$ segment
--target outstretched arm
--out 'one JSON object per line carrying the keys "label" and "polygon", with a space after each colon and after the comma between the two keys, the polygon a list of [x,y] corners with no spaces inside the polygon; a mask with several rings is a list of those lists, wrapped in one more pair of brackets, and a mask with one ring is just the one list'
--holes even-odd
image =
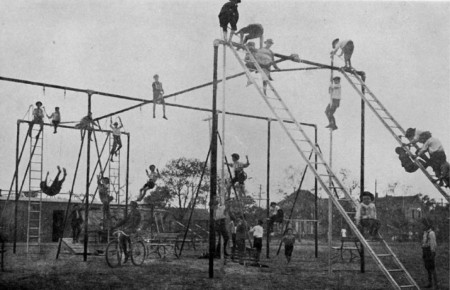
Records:
{"label": "outstretched arm", "polygon": [[149,179],[151,176],[146,168],[146,173]]}
{"label": "outstretched arm", "polygon": [[121,119],[122,118],[118,117],[119,118],[120,126],[117,128],[123,128],[123,124]]}
{"label": "outstretched arm", "polygon": [[244,164],[244,168],[248,167],[250,165],[249,160],[247,154],[246,156],[246,163]]}

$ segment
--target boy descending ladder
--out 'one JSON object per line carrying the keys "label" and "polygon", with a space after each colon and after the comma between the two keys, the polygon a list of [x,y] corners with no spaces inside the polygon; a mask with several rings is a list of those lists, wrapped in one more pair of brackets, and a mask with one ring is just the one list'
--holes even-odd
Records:
{"label": "boy descending ladder", "polygon": [[231,189],[236,183],[240,184],[238,188],[236,188],[241,197],[245,196],[245,185],[244,183],[247,178],[247,176],[243,169],[248,167],[250,164],[248,158],[248,156],[246,156],[246,163],[239,162],[240,156],[236,153],[231,154],[233,163],[229,164],[228,162],[227,165],[233,167],[235,176],[232,178],[231,182],[227,187],[228,199],[230,198],[231,190]]}

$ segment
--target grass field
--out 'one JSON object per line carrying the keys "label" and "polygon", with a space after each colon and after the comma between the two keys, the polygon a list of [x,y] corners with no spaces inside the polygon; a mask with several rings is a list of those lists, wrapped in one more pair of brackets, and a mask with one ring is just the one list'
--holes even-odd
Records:
{"label": "grass field", "polygon": [[[82,262],[82,256],[63,254],[59,260],[55,260],[56,244],[47,245],[41,255],[31,255],[28,260],[23,247],[19,247],[18,254],[13,255],[9,243],[5,261],[5,272],[0,275],[0,289],[356,289],[392,289],[387,280],[374,264],[370,257],[366,257],[366,274],[359,273],[359,261],[350,262],[334,259],[332,276],[328,275],[328,252],[325,244],[320,245],[318,258],[314,258],[314,244],[310,241],[303,241],[295,246],[292,262],[288,265],[283,255],[277,256],[274,244],[271,259],[265,259],[265,248],[264,246],[262,264],[267,264],[268,268],[247,267],[228,261],[225,266],[222,260],[216,260],[214,266],[214,279],[208,279],[208,260],[196,258],[202,253],[200,251],[186,250],[180,260],[171,255],[164,259],[148,258],[140,268],[128,263],[119,268],[108,268],[104,256],[88,256],[88,262]],[[415,243],[392,243],[392,247],[421,288],[427,282],[419,245]],[[448,247],[441,244],[437,261],[438,277],[441,289],[449,289]]]}

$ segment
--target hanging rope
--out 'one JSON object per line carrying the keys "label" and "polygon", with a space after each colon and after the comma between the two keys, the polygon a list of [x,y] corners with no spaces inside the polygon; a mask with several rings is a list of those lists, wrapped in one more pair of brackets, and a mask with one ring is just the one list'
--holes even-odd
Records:
{"label": "hanging rope", "polygon": [[[298,197],[299,197],[302,186],[307,170],[309,166],[307,165],[306,165],[302,175],[302,177],[297,190],[296,192],[296,196],[293,203],[290,213],[289,218],[287,221],[286,225],[283,232],[283,236],[286,234],[287,230],[293,215],[294,210]],[[282,241],[281,239],[279,245],[276,256],[277,254],[277,257],[279,253],[282,245]],[[313,154],[314,150],[313,152],[312,150],[308,159],[310,161]]]}
{"label": "hanging rope", "polygon": [[200,190],[201,185],[207,166],[209,158],[211,151],[211,145],[212,141],[211,141],[207,155],[202,171],[199,182],[197,188],[196,194],[192,204],[190,213],[188,221],[186,226],[184,227],[186,228],[181,246],[179,253],[179,256],[181,256],[184,246],[185,242],[188,232],[190,229],[189,228],[193,213]]}
{"label": "hanging rope", "polygon": [[72,183],[71,189],[69,193],[69,200],[67,204],[65,216],[64,218],[62,230],[59,233],[59,239],[58,248],[56,256],[56,259],[60,258],[59,257],[61,247],[62,239],[64,234],[64,230],[66,227],[66,222],[67,224],[69,210],[73,193],[77,175],[83,147],[84,142],[86,133],[86,131],[85,130],[82,136],[82,139],[79,152],[78,155],[76,166]]}

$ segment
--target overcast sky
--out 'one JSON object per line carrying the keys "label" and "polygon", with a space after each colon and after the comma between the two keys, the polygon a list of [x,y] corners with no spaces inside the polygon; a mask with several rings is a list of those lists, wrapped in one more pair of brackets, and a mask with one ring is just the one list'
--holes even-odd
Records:
{"label": "overcast sky", "polygon": [[[167,94],[212,81],[213,40],[221,36],[217,15],[224,1],[35,1],[0,1],[0,76],[37,81],[145,98],[151,98],[152,77],[157,72]],[[367,84],[404,128],[414,127],[431,131],[444,145],[448,152],[450,140],[449,131],[449,2],[324,2],[243,0],[239,7],[240,17],[238,29],[250,23],[262,23],[266,37],[274,40],[273,50],[283,54],[297,53],[303,59],[329,64],[332,39],[339,37],[352,39],[355,44],[352,66],[367,73]],[[204,121],[210,114],[167,107],[168,121],[162,119],[161,107],[157,108],[157,119],[152,118],[151,105],[121,115],[126,131],[131,133],[130,193],[134,195],[146,181],[145,168],[153,163],[161,169],[170,159],[185,156],[205,160],[209,143],[208,123]],[[1,82],[0,89],[2,134],[1,145],[0,189],[8,189],[14,170],[16,120],[23,117],[32,103],[41,100],[49,113],[54,106],[61,106],[63,121],[77,121],[87,113],[87,99],[84,94],[48,89],[13,83]],[[379,192],[384,193],[387,184],[396,181],[411,187],[410,192],[427,194],[440,200],[441,196],[420,171],[412,174],[404,172],[394,151],[397,143],[371,112],[367,110],[366,129],[366,189],[373,190],[377,179]],[[330,72],[325,70],[306,72],[273,73],[273,84],[299,121],[317,124],[319,131],[319,142],[328,159],[329,145],[327,122],[324,111],[329,99],[328,90]],[[265,121],[226,117],[226,151],[228,156],[235,152],[250,158],[248,189],[258,191],[261,183],[265,193],[267,128]],[[342,84],[342,102],[336,114],[338,129],[334,134],[333,168],[348,168],[355,179],[359,179],[360,129],[360,98],[345,80]],[[67,167],[71,182],[79,144],[79,132],[62,130],[54,136],[49,129],[45,135],[44,170],[56,174],[56,164]],[[284,169],[291,165],[300,168],[306,165],[277,123],[272,123],[271,192],[281,188],[292,190],[283,183]],[[270,117],[270,112],[253,87],[245,87],[245,78],[238,78],[226,83],[226,110]],[[212,87],[208,87],[167,100],[174,103],[211,108]],[[131,102],[94,96],[93,107],[94,117],[135,104]],[[241,72],[237,61],[229,51],[227,57],[227,75]],[[76,188],[82,192],[85,178],[84,169],[80,173]],[[285,62],[278,66],[282,68],[296,68],[299,64]],[[311,188],[314,181],[309,173],[305,188]],[[222,89],[219,85],[219,105],[221,105]],[[63,192],[70,188],[70,182],[65,182]],[[283,195],[273,195],[276,201]],[[222,77],[222,63],[218,73]]]}

